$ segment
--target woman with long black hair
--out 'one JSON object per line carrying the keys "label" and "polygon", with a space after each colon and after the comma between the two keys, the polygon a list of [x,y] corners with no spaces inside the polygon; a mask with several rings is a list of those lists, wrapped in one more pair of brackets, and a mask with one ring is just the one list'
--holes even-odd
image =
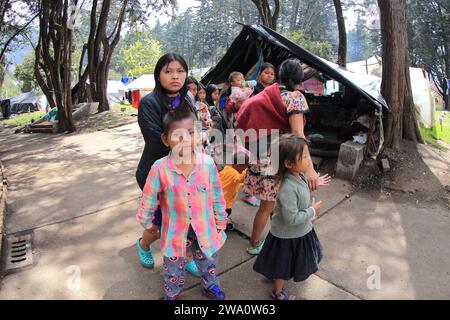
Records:
{"label": "woman with long black hair", "polygon": [[[158,61],[154,71],[155,83],[155,87],[154,91],[144,97],[140,102],[138,110],[138,123],[145,141],[145,146],[136,173],[136,179],[141,191],[144,188],[148,174],[155,161],[165,156],[169,153],[170,149],[164,145],[161,139],[161,135],[163,132],[163,118],[169,111],[180,108],[186,108],[196,115],[194,103],[187,95],[188,90],[186,81],[188,72],[188,67],[183,57],[174,53],[169,53],[162,56]],[[158,209],[152,222],[152,227],[143,231],[142,237],[137,240],[137,247],[141,264],[147,268],[152,268],[154,264],[151,247],[151,244],[160,237],[161,215],[160,209]],[[195,264],[192,260],[186,266],[186,270],[195,275],[199,274]]]}

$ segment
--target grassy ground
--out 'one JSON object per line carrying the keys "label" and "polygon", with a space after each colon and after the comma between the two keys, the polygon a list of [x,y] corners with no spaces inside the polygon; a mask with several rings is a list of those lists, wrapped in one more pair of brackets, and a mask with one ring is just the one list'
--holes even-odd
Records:
{"label": "grassy ground", "polygon": [[11,118],[7,120],[3,120],[2,123],[7,126],[12,127],[20,126],[25,125],[31,123],[31,121],[42,117],[46,113],[40,111],[38,112],[23,114],[21,114],[13,118]]}
{"label": "grassy ground", "polygon": [[439,142],[440,140],[450,144],[450,112],[445,113],[441,111],[437,111],[437,120],[434,127],[430,129],[424,128],[420,129],[423,137],[426,142],[441,150],[444,148]]}
{"label": "grassy ground", "polygon": [[120,111],[125,114],[128,115],[132,116],[133,115],[137,115],[137,109],[136,109],[130,104],[127,104],[123,105],[115,106],[111,107],[111,110],[116,111]]}

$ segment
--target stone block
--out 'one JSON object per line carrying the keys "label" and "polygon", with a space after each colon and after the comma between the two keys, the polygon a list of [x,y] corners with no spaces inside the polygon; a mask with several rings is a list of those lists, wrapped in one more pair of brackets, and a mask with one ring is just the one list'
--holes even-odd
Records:
{"label": "stone block", "polygon": [[336,173],[339,178],[351,180],[355,177],[364,159],[364,155],[365,145],[359,144],[352,141],[347,141],[341,145],[338,158],[337,167]]}

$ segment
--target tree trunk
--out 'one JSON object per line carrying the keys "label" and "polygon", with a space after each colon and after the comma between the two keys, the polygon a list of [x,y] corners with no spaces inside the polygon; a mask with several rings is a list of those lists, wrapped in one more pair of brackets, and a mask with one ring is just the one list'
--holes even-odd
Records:
{"label": "tree trunk", "polygon": [[128,0],[123,0],[119,17],[111,34],[107,37],[107,24],[112,2],[111,0],[104,0],[101,7],[100,15],[97,22],[97,9],[98,1],[94,0],[91,13],[91,26],[88,44],[88,66],[87,66],[90,84],[89,86],[90,96],[93,101],[99,102],[99,113],[110,109],[107,97],[107,88],[108,72],[111,58],[114,50],[119,40]]}
{"label": "tree trunk", "polygon": [[390,111],[385,119],[385,146],[396,149],[400,147],[402,139],[405,139],[417,142],[423,142],[418,125],[416,111],[413,103],[410,80],[408,46],[406,11],[406,0],[394,0],[388,1],[382,0],[378,0],[378,4],[380,9],[380,21],[381,25],[383,70],[381,92],[389,105]]}
{"label": "tree trunk", "polygon": [[7,69],[8,67],[8,63],[7,65],[6,60],[4,57],[0,58],[0,91],[2,87],[4,82]]}
{"label": "tree trunk", "polygon": [[[39,39],[35,51],[36,56],[34,73],[37,81],[47,98],[51,107],[57,107],[59,116],[58,127],[59,132],[73,132],[75,128],[72,117],[71,84],[70,79],[72,31],[67,28],[69,0],[57,2],[50,0],[43,0],[40,2],[39,17]],[[45,80],[41,74],[41,70],[45,75]]]}
{"label": "tree trunk", "polygon": [[299,7],[300,1],[298,0],[294,0],[293,7],[293,9],[291,17],[290,25],[289,30],[290,32],[294,31],[295,27],[296,27],[298,14]]}
{"label": "tree trunk", "polygon": [[272,14],[269,3],[269,0],[252,0],[252,1],[256,6],[258,10],[259,16],[263,25],[268,27],[276,31],[277,27],[277,22],[279,17],[280,11],[280,0],[274,0],[274,10],[273,14]]}
{"label": "tree trunk", "polygon": [[336,13],[338,27],[339,35],[339,40],[338,57],[337,64],[345,68],[346,67],[347,47],[347,37],[345,24],[345,20],[343,14],[341,2],[340,0],[333,0]]}

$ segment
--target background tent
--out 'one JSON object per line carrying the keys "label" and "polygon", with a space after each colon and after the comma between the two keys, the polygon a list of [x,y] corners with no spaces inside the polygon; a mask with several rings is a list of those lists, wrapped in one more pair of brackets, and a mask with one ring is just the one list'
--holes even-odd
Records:
{"label": "background tent", "polygon": [[107,86],[107,90],[108,100],[110,104],[110,105],[114,106],[115,105],[120,105],[122,101],[125,97],[125,91],[126,89],[124,84],[120,81],[116,81],[108,80]]}
{"label": "background tent", "polygon": [[47,101],[44,95],[39,93],[33,92],[26,92],[28,93],[23,93],[15,97],[9,99],[10,101],[10,114],[16,114],[25,113],[37,111],[44,111],[47,106]]}
{"label": "background tent", "polygon": [[155,86],[155,84],[154,75],[150,74],[145,74],[133,81],[124,88],[127,90],[139,90],[150,91],[154,90]]}
{"label": "background tent", "polygon": [[[414,68],[410,67],[410,73],[411,83],[414,103],[417,108],[419,116],[419,120],[423,126],[430,128],[434,126],[435,118],[436,105],[431,83],[427,72],[420,68]],[[382,58],[378,56],[374,56],[368,59],[347,64],[347,69],[358,74],[365,75],[375,75],[381,77],[382,75]]]}

